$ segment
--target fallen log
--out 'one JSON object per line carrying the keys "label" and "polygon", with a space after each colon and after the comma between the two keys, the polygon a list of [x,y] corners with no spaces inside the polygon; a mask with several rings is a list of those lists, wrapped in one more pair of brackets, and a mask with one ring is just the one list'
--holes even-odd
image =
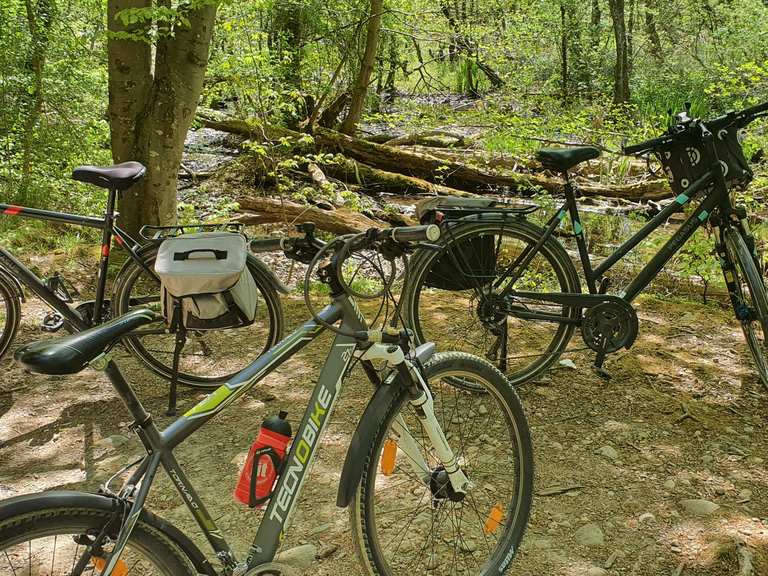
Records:
{"label": "fallen log", "polygon": [[238,198],[239,210],[242,214],[237,220],[245,224],[259,224],[279,222],[291,223],[309,221],[314,222],[319,229],[338,234],[343,234],[359,232],[372,227],[378,228],[387,226],[384,222],[369,218],[362,214],[343,208],[332,211],[326,211],[310,205],[306,205],[283,199],[270,197],[244,196]]}
{"label": "fallen log", "polygon": [[384,192],[396,192],[407,194],[472,197],[476,194],[430,182],[426,180],[394,172],[385,171],[354,160],[337,155],[333,162],[326,162],[322,164],[324,169],[335,178],[360,185],[366,188]]}
{"label": "fallen log", "polygon": [[[541,173],[492,172],[426,153],[413,152],[352,137],[326,128],[317,127],[314,134],[315,143],[323,148],[341,152],[346,156],[377,169],[414,178],[456,190],[482,193],[501,188],[507,188],[525,195],[531,195],[537,187],[559,195],[562,191],[562,183],[560,179]],[[614,185],[577,181],[580,194],[584,196],[601,196],[631,200],[658,200],[670,197],[671,192],[666,181],[661,179],[621,185]],[[272,125],[254,125],[242,120],[209,119],[204,113],[198,116],[201,122],[217,129],[243,135],[258,141],[275,141],[285,138],[300,139],[303,134]]]}

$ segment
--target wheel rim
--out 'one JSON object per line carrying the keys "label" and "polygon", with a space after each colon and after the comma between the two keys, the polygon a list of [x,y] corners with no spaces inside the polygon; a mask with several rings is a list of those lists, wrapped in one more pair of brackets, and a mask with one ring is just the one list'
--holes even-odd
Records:
{"label": "wheel rim", "polygon": [[[440,350],[460,350],[482,355],[507,374],[511,382],[519,383],[535,375],[551,363],[567,343],[571,333],[567,324],[518,318],[501,312],[505,307],[574,317],[574,309],[538,300],[507,297],[504,301],[497,295],[506,284],[494,287],[487,284],[463,290],[447,290],[427,286],[428,278],[435,271],[438,260],[443,253],[434,254],[415,272],[413,295],[409,308],[411,324],[420,342],[434,341]],[[542,251],[534,257],[523,276],[515,284],[515,290],[531,292],[568,292],[568,283],[563,271],[558,274],[556,258]],[[495,234],[488,231],[481,236],[492,236],[496,276],[507,268],[528,244],[529,240],[506,229],[501,236],[497,229]],[[451,245],[460,247],[455,253],[460,254],[464,240],[478,236],[476,230],[455,237]],[[480,244],[481,250],[489,246]]]}
{"label": "wheel rim", "polygon": [[[409,464],[405,453],[397,446],[393,470],[389,461],[392,451],[386,441],[375,456],[375,478],[368,480],[368,541],[376,549],[381,574],[441,574],[484,573],[489,568],[511,560],[511,554],[506,558],[517,529],[524,523],[523,464],[520,437],[514,419],[496,390],[473,374],[457,371],[444,373],[429,383],[434,393],[436,415],[463,469],[474,486],[461,501],[456,501],[436,482],[435,473],[440,469],[431,451],[426,449],[427,441],[414,411],[405,400],[400,412],[431,469],[430,479],[419,478]],[[456,387],[450,382],[457,379],[471,381],[488,392],[481,397]]]}
{"label": "wheel rim", "polygon": [[[75,541],[85,542],[85,534],[92,541],[98,534],[98,529],[88,529],[76,523],[66,526],[58,526],[54,528],[39,531],[30,536],[22,535],[6,543],[0,553],[0,573],[16,576],[69,576],[86,551],[86,546]],[[155,564],[146,551],[135,543],[129,542],[119,561],[126,570],[125,574],[140,576],[174,576],[171,571],[163,569]],[[102,560],[88,561],[82,573],[89,574]],[[104,552],[111,552],[114,542],[110,542],[104,546]]]}

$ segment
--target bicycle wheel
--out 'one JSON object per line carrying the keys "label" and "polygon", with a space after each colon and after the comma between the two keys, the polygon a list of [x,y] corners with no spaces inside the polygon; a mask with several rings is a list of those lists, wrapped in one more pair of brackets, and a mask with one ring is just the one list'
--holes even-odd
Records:
{"label": "bicycle wheel", "polygon": [[[255,321],[247,327],[209,331],[188,331],[187,340],[180,357],[179,381],[189,386],[201,388],[216,388],[279,341],[283,331],[283,318],[281,304],[275,290],[263,273],[250,260],[248,266],[253,276],[259,293]],[[121,315],[135,308],[150,308],[160,313],[161,306],[159,292],[160,287],[158,279],[131,259],[121,271],[116,282],[114,301],[116,315]],[[163,322],[139,331],[140,335],[124,339],[130,351],[154,372],[167,379],[171,377],[176,334],[165,333]],[[153,249],[144,254],[143,259],[149,270],[153,269],[157,251]]]}
{"label": "bicycle wheel", "polygon": [[768,333],[768,299],[763,279],[756,266],[753,258],[740,232],[734,228],[727,228],[722,232],[727,258],[733,266],[733,276],[729,278],[728,269],[724,268],[725,279],[729,291],[736,302],[735,309],[736,317],[740,320],[743,332],[758,372],[762,384],[768,391],[768,350],[766,340]]}
{"label": "bicycle wheel", "polygon": [[[485,360],[462,352],[437,353],[425,366],[424,373],[434,397],[434,412],[463,470],[473,485],[462,500],[456,501],[439,477],[442,467],[437,465],[433,451],[404,389],[389,407],[382,427],[365,460],[362,479],[350,511],[354,538],[360,561],[369,576],[409,576],[415,574],[502,574],[511,562],[524,534],[530,512],[533,490],[533,451],[525,415],[516,393],[502,373]],[[431,470],[429,477],[414,468],[394,439],[403,422],[410,432],[420,453]],[[470,381],[487,392],[482,398],[447,381],[458,378]]]}
{"label": "bicycle wheel", "polygon": [[11,346],[20,322],[20,300],[16,287],[10,278],[6,277],[4,272],[0,269],[0,357],[1,359]]}
{"label": "bicycle wheel", "polygon": [[519,256],[536,244],[543,234],[542,228],[520,219],[510,222],[460,223],[444,231],[441,251],[421,250],[413,259],[410,277],[404,291],[406,322],[414,331],[418,343],[434,341],[440,350],[459,350],[481,354],[504,372],[513,384],[521,383],[538,375],[555,361],[567,345],[573,333],[574,324],[543,320],[525,319],[515,315],[515,311],[538,312],[565,318],[578,318],[581,310],[535,299],[516,297],[514,292],[503,300],[496,295],[512,281],[510,274],[518,275],[513,288],[527,292],[570,293],[581,292],[575,268],[561,245],[551,237],[523,270],[517,264]]}
{"label": "bicycle wheel", "polygon": [[[0,520],[0,574],[16,575],[66,576],[97,573],[93,568],[102,568],[104,555],[111,551],[117,534],[108,535],[105,539],[102,553],[96,552],[94,559],[82,560],[87,547],[94,543],[101,531],[111,520],[111,512],[83,506],[72,508],[52,508],[23,513]],[[182,550],[158,530],[140,520],[135,527],[121,556],[120,561],[127,573],[142,576],[191,576],[197,573]],[[86,565],[75,571],[78,561]]]}

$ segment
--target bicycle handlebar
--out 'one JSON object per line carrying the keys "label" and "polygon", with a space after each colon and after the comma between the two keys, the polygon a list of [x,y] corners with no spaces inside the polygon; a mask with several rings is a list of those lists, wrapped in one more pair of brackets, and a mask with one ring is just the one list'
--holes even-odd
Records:
{"label": "bicycle handlebar", "polygon": [[768,112],[768,101],[737,112],[730,112],[724,115],[706,121],[690,120],[684,124],[679,124],[671,128],[667,134],[632,145],[621,147],[624,155],[639,155],[649,151],[656,150],[671,143],[685,135],[691,136],[691,128],[699,128],[702,137],[709,135],[709,130],[717,130],[741,122],[740,128],[745,126],[758,117]]}

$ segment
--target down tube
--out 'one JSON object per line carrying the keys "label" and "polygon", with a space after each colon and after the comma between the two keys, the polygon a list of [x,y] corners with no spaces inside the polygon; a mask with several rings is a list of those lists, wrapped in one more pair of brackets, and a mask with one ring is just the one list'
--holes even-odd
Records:
{"label": "down tube", "polygon": [[352,358],[357,344],[354,338],[339,334],[335,338],[326,362],[322,369],[317,383],[285,461],[283,470],[248,554],[247,563],[249,568],[272,561],[281,542],[290,517],[315,454],[319,439],[323,433],[341,389],[342,378]]}
{"label": "down tube", "polygon": [[675,254],[700,226],[705,223],[714,208],[720,200],[716,194],[711,194],[697,207],[689,217],[640,272],[626,289],[621,297],[630,302],[654,279],[671,257]]}

